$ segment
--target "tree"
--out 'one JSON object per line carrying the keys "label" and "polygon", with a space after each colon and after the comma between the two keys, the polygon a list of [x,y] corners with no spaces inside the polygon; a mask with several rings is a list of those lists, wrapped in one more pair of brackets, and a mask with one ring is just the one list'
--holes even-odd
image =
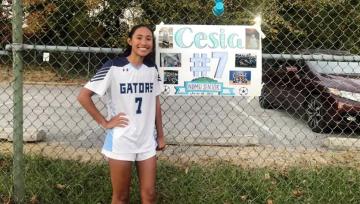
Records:
{"label": "tree", "polygon": [[11,24],[10,20],[11,16],[11,12],[10,1],[2,1],[2,5],[0,8],[0,49],[4,49],[6,44],[10,43],[11,41]]}
{"label": "tree", "polygon": [[[24,35],[26,43],[37,44],[79,46],[118,47],[125,47],[129,24],[134,23],[147,23],[154,26],[162,22],[169,24],[209,24],[232,25],[244,25],[254,24],[253,19],[260,14],[263,19],[262,28],[267,37],[263,41],[264,52],[272,53],[291,52],[301,49],[311,48],[338,49],[350,50],[354,53],[360,53],[360,43],[358,38],[360,30],[360,9],[359,2],[355,0],[346,1],[342,0],[255,0],[251,1],[245,0],[224,0],[225,12],[222,17],[217,17],[212,14],[213,1],[205,0],[190,1],[186,0],[134,0],[130,1],[108,0],[24,0],[25,22]],[[9,37],[9,21],[1,15],[1,42],[8,41]],[[130,23],[128,12],[134,12]]]}
{"label": "tree", "polygon": [[359,42],[358,38],[360,21],[359,4],[357,1],[347,1],[325,0],[318,1],[314,0],[295,0],[289,1],[281,0],[277,0],[271,7],[267,7],[266,11],[267,17],[266,16],[265,32],[272,34],[264,42],[264,49],[268,52],[286,52],[290,53],[296,50],[307,49],[334,49],[349,50],[356,54],[359,54]]}

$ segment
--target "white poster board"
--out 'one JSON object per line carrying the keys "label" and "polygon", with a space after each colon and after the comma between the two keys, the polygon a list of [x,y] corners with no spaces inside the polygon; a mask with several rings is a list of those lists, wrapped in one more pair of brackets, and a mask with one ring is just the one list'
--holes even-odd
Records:
{"label": "white poster board", "polygon": [[259,96],[261,91],[262,61],[262,55],[260,30],[253,26],[200,25],[170,25],[162,24],[156,26],[156,62],[160,69],[160,73],[164,82],[165,89],[164,93],[170,95],[208,95],[231,96]]}

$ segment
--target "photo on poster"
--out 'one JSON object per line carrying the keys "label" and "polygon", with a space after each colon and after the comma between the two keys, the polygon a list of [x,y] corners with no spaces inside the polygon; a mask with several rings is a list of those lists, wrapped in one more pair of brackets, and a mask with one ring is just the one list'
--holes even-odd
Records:
{"label": "photo on poster", "polygon": [[164,84],[178,84],[178,71],[174,70],[165,70],[164,73]]}
{"label": "photo on poster", "polygon": [[160,67],[181,67],[181,54],[179,53],[160,53]]}
{"label": "photo on poster", "polygon": [[235,67],[243,67],[252,68],[256,68],[256,59],[257,59],[256,55],[253,55],[249,53],[247,54],[235,54]]}
{"label": "photo on poster", "polygon": [[229,84],[232,85],[250,85],[251,83],[251,71],[230,71],[229,74]]}
{"label": "photo on poster", "polygon": [[246,28],[246,43],[245,48],[248,49],[259,49],[260,44],[259,35],[258,31],[256,29],[250,28]]}
{"label": "photo on poster", "polygon": [[173,28],[171,27],[164,27],[159,30],[159,47],[162,48],[173,48]]}

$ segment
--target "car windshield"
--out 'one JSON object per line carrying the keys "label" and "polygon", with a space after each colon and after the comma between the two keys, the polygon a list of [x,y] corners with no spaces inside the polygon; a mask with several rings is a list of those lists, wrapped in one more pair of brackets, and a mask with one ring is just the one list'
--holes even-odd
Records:
{"label": "car windshield", "polygon": [[314,69],[318,72],[324,74],[360,74],[360,63],[358,62],[347,62],[329,61],[307,61],[306,63],[310,68]]}

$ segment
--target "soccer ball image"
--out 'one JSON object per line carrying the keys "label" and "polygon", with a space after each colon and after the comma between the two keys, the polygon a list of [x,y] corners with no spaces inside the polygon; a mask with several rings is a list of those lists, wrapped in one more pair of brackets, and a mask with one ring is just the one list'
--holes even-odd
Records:
{"label": "soccer ball image", "polygon": [[239,95],[243,96],[248,95],[248,89],[246,87],[242,87],[240,88],[239,89]]}
{"label": "soccer ball image", "polygon": [[164,92],[163,93],[167,95],[170,94],[170,87],[168,86],[164,86]]}

